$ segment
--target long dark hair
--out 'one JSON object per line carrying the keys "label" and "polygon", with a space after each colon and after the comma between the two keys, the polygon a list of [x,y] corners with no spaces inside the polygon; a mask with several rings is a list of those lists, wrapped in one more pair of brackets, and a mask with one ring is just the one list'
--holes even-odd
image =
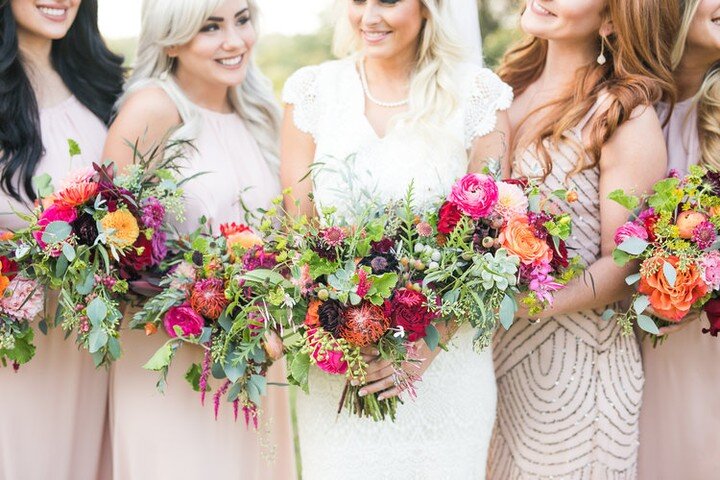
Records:
{"label": "long dark hair", "polygon": [[[39,118],[39,109],[36,96],[24,67],[18,46],[17,27],[8,0],[0,0],[0,171],[0,188],[18,201],[22,201],[22,189],[30,200],[36,200],[31,181],[38,164],[44,153]],[[64,38],[53,41],[51,56],[52,65],[74,96],[95,115],[107,124],[110,120],[113,105],[122,91],[124,73],[122,57],[111,52],[104,43],[98,28],[97,0],[83,0],[79,6],[76,19]]]}

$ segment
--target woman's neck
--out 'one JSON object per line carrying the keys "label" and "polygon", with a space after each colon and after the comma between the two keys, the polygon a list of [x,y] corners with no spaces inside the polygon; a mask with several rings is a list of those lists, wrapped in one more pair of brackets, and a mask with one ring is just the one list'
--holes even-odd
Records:
{"label": "woman's neck", "polygon": [[209,85],[197,77],[186,72],[181,67],[175,74],[176,81],[187,97],[195,104],[203,108],[220,113],[232,113],[233,109],[228,97],[229,87]]}
{"label": "woman's neck", "polygon": [[682,101],[693,97],[700,89],[704,80],[705,76],[714,63],[720,60],[717,55],[704,54],[700,52],[695,52],[688,50],[683,57],[679,65],[675,71],[675,78],[678,91],[678,100]]}
{"label": "woman's neck", "polygon": [[600,52],[595,52],[592,42],[565,42],[549,41],[545,65],[543,71],[538,79],[538,84],[548,86],[548,90],[552,90],[556,92],[562,91],[572,84],[579,69],[586,66],[592,62],[594,58]]}
{"label": "woman's neck", "polygon": [[19,49],[23,57],[23,61],[30,64],[36,70],[41,72],[53,69],[51,60],[52,40],[28,33],[22,30],[18,30],[17,36]]}
{"label": "woman's neck", "polygon": [[407,83],[411,76],[415,66],[414,55],[407,55],[384,59],[369,57],[365,57],[365,67],[369,75],[377,81],[384,83],[389,82],[394,82]]}

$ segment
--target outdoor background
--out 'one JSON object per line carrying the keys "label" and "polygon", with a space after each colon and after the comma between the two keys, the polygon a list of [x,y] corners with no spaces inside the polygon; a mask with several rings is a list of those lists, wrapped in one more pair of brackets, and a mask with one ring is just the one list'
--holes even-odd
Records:
{"label": "outdoor background", "polygon": [[[331,46],[334,0],[257,0],[261,11],[259,30],[261,35],[256,54],[256,60],[262,70],[272,81],[278,96],[286,79],[300,67],[320,63],[332,57]],[[518,6],[524,0],[478,0],[484,54],[487,67],[495,67],[509,44],[517,38]],[[100,28],[111,48],[125,56],[127,66],[132,67],[140,24],[142,0],[99,0],[100,12]],[[295,441],[299,475],[301,471],[297,437]],[[293,403],[296,392],[292,391],[290,396]],[[184,384],[174,388],[185,388]]]}
{"label": "outdoor background", "polygon": [[[334,0],[257,0],[261,11],[259,28],[261,36],[257,52],[257,61],[264,73],[273,81],[276,91],[279,92],[288,76],[302,66],[319,63],[332,57],[330,50],[332,32]],[[480,21],[482,28],[485,58],[488,66],[494,67],[507,47],[517,36],[518,0],[478,0]],[[135,53],[136,40],[140,27],[140,12],[142,0],[99,0],[100,12],[100,28],[112,48],[124,55],[128,66],[132,65]]]}

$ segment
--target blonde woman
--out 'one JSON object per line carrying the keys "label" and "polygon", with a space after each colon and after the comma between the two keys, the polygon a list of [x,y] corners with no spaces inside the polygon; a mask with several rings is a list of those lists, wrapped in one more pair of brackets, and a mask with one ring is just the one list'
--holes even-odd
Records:
{"label": "blonde woman", "polygon": [[[459,47],[448,24],[448,0],[338,0],[341,13],[337,24],[335,46],[340,60],[298,70],[288,81],[283,92],[287,107],[282,133],[281,174],[284,186],[294,187],[294,195],[300,202],[299,212],[311,215],[324,207],[336,207],[336,214],[351,220],[355,212],[370,198],[387,202],[402,198],[413,182],[416,200],[423,204],[447,192],[455,180],[469,171],[479,171],[490,156],[503,161],[508,142],[506,113],[512,98],[511,89],[490,71],[462,61],[465,52]],[[438,352],[429,352],[420,344],[422,382],[418,384],[418,399],[400,406],[396,422],[377,423],[337,413],[337,406],[345,379],[310,371],[310,396],[299,394],[297,408],[303,475],[311,480],[383,478],[484,478],[486,453],[495,414],[495,385],[490,351],[479,355],[472,351],[473,332],[469,328],[458,331],[449,352],[441,355],[430,365]],[[396,396],[390,368],[374,360],[364,391]],[[317,166],[311,178],[302,181],[313,163]]]}
{"label": "blonde woman", "polygon": [[540,314],[540,318],[518,318],[508,331],[501,330],[495,338],[494,352],[498,389],[498,419],[490,451],[489,474],[493,479],[634,479],[637,471],[638,422],[644,377],[637,338],[623,335],[618,323],[602,320],[602,311],[628,294],[624,280],[631,270],[618,268],[612,258],[614,231],[627,220],[627,211],[607,198],[615,188],[646,193],[666,172],[666,152],[660,122],[652,105],[673,91],[669,57],[673,27],[679,8],[674,0],[528,0],[520,20],[527,37],[505,56],[499,75],[516,89],[516,98],[509,112],[515,140],[513,175],[540,178],[545,190],[569,189],[579,194],[577,202],[559,207],[570,209],[574,224],[568,248],[588,265],[587,274],[557,294],[553,306]]}
{"label": "blonde woman", "polygon": [[[131,161],[132,153],[125,143],[139,141],[141,151],[161,140],[169,130],[174,129],[173,138],[192,140],[197,151],[191,154],[182,172],[187,176],[207,172],[186,185],[186,221],[178,227],[184,232],[196,229],[201,215],[206,217],[216,232],[220,224],[244,219],[241,201],[250,208],[267,207],[279,191],[277,143],[280,116],[269,87],[251,60],[257,36],[254,27],[257,11],[252,0],[145,0],[137,63],[108,136],[104,157],[115,160],[121,168]],[[232,409],[223,404],[217,422],[214,417],[212,400],[201,407],[199,399],[183,378],[190,364],[202,361],[202,351],[189,347],[181,347],[169,376],[165,396],[154,391],[155,375],[141,367],[167,339],[163,332],[147,339],[141,331],[124,331],[123,335],[124,355],[111,372],[110,412],[114,476],[123,479],[197,478],[287,479],[295,475],[286,390],[272,388],[264,408],[265,416],[261,430],[271,426],[274,437],[266,438],[233,419]]]}
{"label": "blonde woman", "polygon": [[[720,343],[717,337],[701,334],[706,320],[695,317],[670,330],[667,340],[654,349],[650,340],[643,342],[643,357],[646,381],[640,418],[639,476],[641,480],[667,480],[674,479],[701,480],[716,477],[719,464],[716,452],[720,451],[720,417],[711,405],[720,395]],[[672,111],[663,103],[658,108],[661,118],[669,120],[664,129],[669,155],[669,167],[685,174],[689,166],[699,163],[714,169],[720,169],[720,0],[686,0],[682,14],[683,21],[673,53],[673,61],[679,101]]]}

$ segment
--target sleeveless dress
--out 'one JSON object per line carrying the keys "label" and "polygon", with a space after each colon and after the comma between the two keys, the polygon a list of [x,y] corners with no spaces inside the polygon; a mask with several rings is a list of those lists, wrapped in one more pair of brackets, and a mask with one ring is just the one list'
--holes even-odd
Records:
{"label": "sleeveless dress", "polygon": [[[636,477],[638,432],[638,420],[643,382],[643,374],[639,348],[635,336],[623,336],[618,323],[601,320],[604,309],[578,312],[546,319],[534,325],[524,320],[517,321],[508,331],[501,329],[494,339],[494,358],[498,389],[498,415],[491,446],[488,470],[489,478],[501,480],[528,479],[632,479]],[[600,229],[599,166],[566,178],[566,174],[574,169],[579,159],[568,141],[551,151],[553,170],[542,186],[548,191],[564,188],[573,189],[580,194],[579,201],[559,206],[570,211],[574,224],[569,248],[589,266],[600,257]],[[530,148],[516,159],[513,175],[536,177],[543,171],[534,148]],[[602,97],[580,124],[565,135],[582,143],[582,131],[602,103]]]}
{"label": "sleeveless dress", "polygon": [[[380,139],[365,116],[365,98],[354,57],[301,69],[288,80],[284,90],[284,102],[294,105],[294,122],[298,129],[313,136],[316,146],[314,179],[314,196],[318,209],[334,205],[338,213],[351,220],[356,208],[371,198],[383,201],[398,200],[404,196],[410,183],[414,181],[416,202],[424,204],[448,192],[453,182],[467,171],[469,149],[473,140],[495,130],[497,111],[509,108],[512,98],[512,90],[490,71],[465,63],[456,73],[460,104],[443,125],[434,125],[429,131],[397,124]],[[495,415],[496,394],[491,352],[475,353],[472,348],[473,330],[463,327],[453,339],[449,352],[442,352],[429,367],[418,386],[418,398],[399,407],[396,422],[375,423],[371,420],[355,418],[344,412],[338,416],[336,412],[345,381],[344,377],[327,375],[312,367],[310,374],[310,396],[298,392],[297,413],[303,477],[310,480],[395,479],[484,479],[487,448]]]}
{"label": "sleeveless dress", "polygon": [[[110,478],[109,456],[103,446],[106,441],[108,372],[95,368],[91,356],[84,350],[78,350],[73,335],[65,341],[62,327],[50,329],[45,336],[36,328],[35,333],[36,355],[29,364],[23,365],[16,374],[10,366],[0,369],[0,480],[32,479],[91,480]],[[107,131],[104,123],[73,96],[57,105],[40,110],[40,126],[45,153],[38,166],[36,175],[47,173],[52,175],[54,186],[58,189],[69,171],[89,166],[94,162],[100,162]],[[0,192],[0,230],[24,228],[24,224],[11,211],[27,212],[32,206],[15,201],[4,192]],[[70,158],[68,151],[68,138],[77,140],[83,155]],[[57,302],[57,296],[51,296],[45,301],[49,318],[53,318]]]}
{"label": "sleeveless dress", "polygon": [[[155,390],[157,374],[141,368],[168,337],[162,330],[149,338],[140,330],[123,330],[122,335],[123,356],[111,369],[110,411],[114,475],[117,479],[150,480],[170,478],[274,479],[283,480],[295,477],[295,465],[286,387],[270,387],[263,408],[263,415],[258,432],[246,427],[243,419],[234,420],[232,404],[222,401],[217,421],[214,417],[212,394],[201,407],[199,393],[193,391],[183,377],[191,363],[202,363],[202,350],[186,344],[177,352],[168,376],[168,384],[164,395]],[[170,80],[158,83],[177,105],[184,123],[192,118],[200,120],[202,128],[193,143],[197,151],[186,160],[181,173],[186,176],[207,172],[184,185],[186,205],[186,220],[176,227],[182,232],[190,232],[198,227],[198,219],[204,214],[217,234],[221,223],[245,221],[240,199],[251,209],[266,207],[280,193],[279,176],[267,163],[243,120],[236,113],[222,114],[194,106],[188,110],[181,107],[189,101],[180,101],[183,92]],[[269,374],[271,381],[285,381],[282,367],[278,364]],[[186,139],[187,130],[181,127],[173,136]],[[211,384],[213,391],[219,386]]]}
{"label": "sleeveless dress", "polygon": [[[720,339],[702,333],[701,329],[708,325],[704,315],[701,321],[695,321],[681,330],[672,334],[655,349],[648,338],[642,344],[643,359],[646,380],[640,422],[639,480],[703,480],[717,477],[720,469],[720,416],[712,403],[720,397]],[[689,166],[698,163],[700,155],[695,103],[691,99],[677,103],[664,129],[669,155],[669,167],[678,170],[681,175],[685,174]],[[661,119],[666,119],[669,111],[668,105],[660,104],[657,109]]]}

